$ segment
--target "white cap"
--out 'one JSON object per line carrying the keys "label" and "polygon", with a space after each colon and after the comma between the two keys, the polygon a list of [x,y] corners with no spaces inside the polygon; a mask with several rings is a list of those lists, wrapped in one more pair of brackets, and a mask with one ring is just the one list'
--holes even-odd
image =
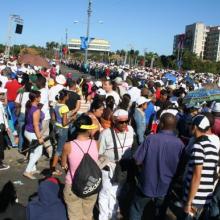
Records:
{"label": "white cap", "polygon": [[65,76],[61,75],[58,75],[56,78],[56,82],[59,84],[64,85],[66,83],[66,79]]}
{"label": "white cap", "polygon": [[212,112],[220,112],[220,103],[217,102],[217,104],[216,102],[212,108]]}
{"label": "white cap", "polygon": [[95,84],[98,88],[102,87],[102,82],[100,81],[96,81]]}
{"label": "white cap", "polygon": [[123,81],[121,77],[116,77],[113,81],[117,84],[121,84]]}
{"label": "white cap", "polygon": [[137,106],[139,106],[145,103],[149,103],[148,102],[152,100],[150,99],[148,99],[142,96],[138,98],[136,102]]}
{"label": "white cap", "polygon": [[117,110],[113,113],[113,115],[117,120],[127,120],[128,118],[128,112],[127,111],[122,109],[119,109]]}
{"label": "white cap", "polygon": [[95,92],[99,95],[102,96],[106,96],[106,94],[105,90],[104,90],[101,88],[100,88]]}
{"label": "white cap", "polygon": [[210,123],[207,117],[203,115],[198,115],[194,117],[192,123],[192,124],[197,126],[197,127],[202,129],[206,129],[210,127]]}

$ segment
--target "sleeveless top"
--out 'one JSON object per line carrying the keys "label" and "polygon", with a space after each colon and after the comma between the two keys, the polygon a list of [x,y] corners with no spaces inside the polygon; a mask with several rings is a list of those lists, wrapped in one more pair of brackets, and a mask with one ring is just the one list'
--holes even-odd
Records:
{"label": "sleeveless top", "polygon": [[[40,109],[36,106],[34,106],[32,105],[30,109],[28,111],[26,115],[26,121],[25,130],[32,133],[35,133],[34,129],[33,120],[33,115],[35,111],[39,110]],[[40,115],[39,128],[41,132],[42,128],[42,121],[43,121],[45,116],[43,112],[41,111],[40,110]]]}
{"label": "sleeveless top", "polygon": [[[68,164],[70,171],[68,170],[65,181],[67,185],[68,184],[71,185],[72,183],[72,179],[74,176],[75,172],[79,165],[84,155],[80,148],[72,141],[71,142],[71,151],[69,155],[68,156]],[[98,151],[96,141],[92,140],[92,142],[88,153],[92,158],[94,161],[98,161]],[[77,140],[73,140],[82,148],[85,154],[87,152],[91,141],[91,139],[86,140],[84,141],[80,141],[76,139]],[[71,174],[70,172],[71,170]]]}

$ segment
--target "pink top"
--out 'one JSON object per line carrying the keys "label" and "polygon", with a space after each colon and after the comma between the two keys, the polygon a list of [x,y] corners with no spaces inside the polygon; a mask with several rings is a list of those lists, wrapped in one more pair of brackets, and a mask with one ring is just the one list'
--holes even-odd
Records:
{"label": "pink top", "polygon": [[[70,185],[72,184],[72,177],[74,177],[75,172],[79,165],[82,159],[84,154],[83,153],[81,150],[82,149],[85,153],[87,152],[91,141],[91,139],[89,139],[84,141],[74,140],[81,148],[81,149],[72,141],[71,144],[71,151],[69,155],[68,156],[68,160],[72,176],[71,177],[70,172],[69,169],[66,176],[66,180],[65,182]],[[98,159],[98,151],[96,141],[92,140],[92,142],[88,154],[92,157],[94,161],[97,161]]]}

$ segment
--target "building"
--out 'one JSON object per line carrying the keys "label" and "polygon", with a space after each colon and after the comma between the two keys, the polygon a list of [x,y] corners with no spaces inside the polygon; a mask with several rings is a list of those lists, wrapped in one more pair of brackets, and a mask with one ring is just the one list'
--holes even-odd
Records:
{"label": "building", "polygon": [[199,57],[203,59],[204,55],[205,45],[208,29],[204,23],[203,23],[200,22],[189,25],[188,24],[185,28],[185,37],[184,48],[188,49]]}
{"label": "building", "polygon": [[[90,51],[107,52],[111,51],[110,50],[110,46],[111,46],[109,42],[107,40],[99,39],[92,39],[89,44],[88,49]],[[68,48],[70,51],[74,51],[81,50],[81,40],[79,39],[71,39],[68,44]]]}
{"label": "building", "polygon": [[205,51],[204,58],[208,60],[215,61],[217,62],[220,61],[220,26],[209,27],[209,32],[207,34],[206,42],[205,47]]}

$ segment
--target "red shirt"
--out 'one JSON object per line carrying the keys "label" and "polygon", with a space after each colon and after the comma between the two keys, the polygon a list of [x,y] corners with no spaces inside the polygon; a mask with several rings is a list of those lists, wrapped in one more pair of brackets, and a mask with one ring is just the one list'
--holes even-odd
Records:
{"label": "red shirt", "polygon": [[18,82],[16,79],[14,79],[9,81],[8,81],[5,86],[5,87],[7,90],[7,100],[10,101],[15,101],[17,94],[18,90],[22,87]]}
{"label": "red shirt", "polygon": [[216,117],[214,122],[214,126],[212,128],[212,132],[219,137],[220,137],[220,118]]}
{"label": "red shirt", "polygon": [[155,95],[156,93],[156,99],[159,100],[160,98],[160,91],[162,90],[158,89],[157,88]]}

